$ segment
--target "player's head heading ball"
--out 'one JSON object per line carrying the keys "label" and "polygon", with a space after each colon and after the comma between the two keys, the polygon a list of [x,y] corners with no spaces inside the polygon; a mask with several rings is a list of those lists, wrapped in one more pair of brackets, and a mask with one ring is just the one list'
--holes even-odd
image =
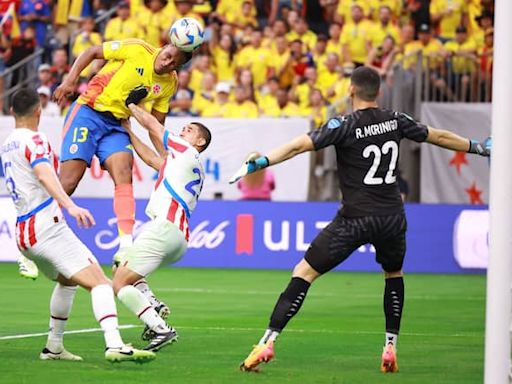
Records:
{"label": "player's head heading ball", "polygon": [[381,80],[379,74],[373,69],[365,66],[361,66],[354,70],[351,76],[351,83],[350,92],[351,96],[356,97],[364,101],[371,102],[376,100],[379,93],[380,85]]}
{"label": "player's head heading ball", "polygon": [[183,51],[171,44],[168,44],[163,47],[158,54],[155,60],[154,64],[154,68],[155,72],[159,75],[179,70],[183,66],[191,60],[192,56],[192,52],[187,52]]}
{"label": "player's head heading ball", "polygon": [[40,113],[40,99],[38,93],[34,90],[26,88],[22,88],[15,92],[12,99],[12,103],[11,110],[15,118],[39,117]]}
{"label": "player's head heading ball", "polygon": [[188,142],[193,146],[200,152],[204,151],[209,145],[211,141],[211,133],[209,129],[203,124],[198,122],[192,122],[183,127],[180,136]]}

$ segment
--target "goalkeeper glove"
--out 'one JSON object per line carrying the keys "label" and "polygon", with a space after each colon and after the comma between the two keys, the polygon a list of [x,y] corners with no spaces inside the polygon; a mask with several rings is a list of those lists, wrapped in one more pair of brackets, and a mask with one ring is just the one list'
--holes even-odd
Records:
{"label": "goalkeeper glove", "polygon": [[247,166],[247,172],[248,174],[253,173],[269,166],[269,159],[265,156],[261,156],[257,158],[249,160],[246,162]]}
{"label": "goalkeeper glove", "polygon": [[476,154],[487,157],[491,156],[492,139],[493,138],[489,137],[484,140],[480,142],[479,142],[475,140],[470,140],[470,146],[468,152]]}
{"label": "goalkeeper glove", "polygon": [[138,103],[148,95],[148,92],[144,85],[141,85],[131,90],[124,104],[128,107],[132,103],[137,105]]}

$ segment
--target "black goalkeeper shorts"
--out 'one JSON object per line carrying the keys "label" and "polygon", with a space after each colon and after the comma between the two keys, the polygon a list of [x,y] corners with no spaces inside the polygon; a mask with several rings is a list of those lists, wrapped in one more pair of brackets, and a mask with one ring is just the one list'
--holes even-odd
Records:
{"label": "black goalkeeper shorts", "polygon": [[394,272],[402,269],[406,246],[405,236],[407,227],[405,213],[391,215],[355,217],[344,217],[339,213],[332,222],[314,239],[306,253],[305,260],[318,272],[322,274],[336,267],[351,255],[356,249],[365,244],[372,243],[376,250],[376,260],[386,272]]}

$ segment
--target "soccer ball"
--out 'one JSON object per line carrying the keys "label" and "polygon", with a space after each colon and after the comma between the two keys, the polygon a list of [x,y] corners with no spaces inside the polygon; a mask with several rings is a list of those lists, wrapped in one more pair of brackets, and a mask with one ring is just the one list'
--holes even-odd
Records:
{"label": "soccer ball", "polygon": [[191,52],[197,48],[203,43],[204,37],[204,31],[202,26],[196,19],[189,17],[185,17],[177,20],[171,27],[169,34],[171,43],[183,51]]}

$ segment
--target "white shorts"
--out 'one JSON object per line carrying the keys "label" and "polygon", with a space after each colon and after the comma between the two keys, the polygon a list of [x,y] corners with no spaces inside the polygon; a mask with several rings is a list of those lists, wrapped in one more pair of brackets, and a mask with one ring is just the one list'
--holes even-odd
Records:
{"label": "white shorts", "polygon": [[[18,241],[18,246],[23,255],[35,262],[39,269],[51,280],[55,280],[59,274],[69,279],[78,272],[92,264],[97,263],[96,259],[91,252],[79,239],[68,226],[66,222],[61,218],[56,223],[53,216],[50,218],[43,214],[37,214],[34,236],[37,241],[33,246],[25,243],[26,249],[23,249]],[[20,227],[18,224],[16,230],[18,240],[20,237]]]}
{"label": "white shorts", "polygon": [[187,249],[188,244],[182,231],[174,224],[165,219],[158,218],[147,223],[142,231],[134,242],[133,246],[128,249],[120,263],[142,276],[147,276],[163,264],[165,265],[174,263],[180,260],[185,253]]}

